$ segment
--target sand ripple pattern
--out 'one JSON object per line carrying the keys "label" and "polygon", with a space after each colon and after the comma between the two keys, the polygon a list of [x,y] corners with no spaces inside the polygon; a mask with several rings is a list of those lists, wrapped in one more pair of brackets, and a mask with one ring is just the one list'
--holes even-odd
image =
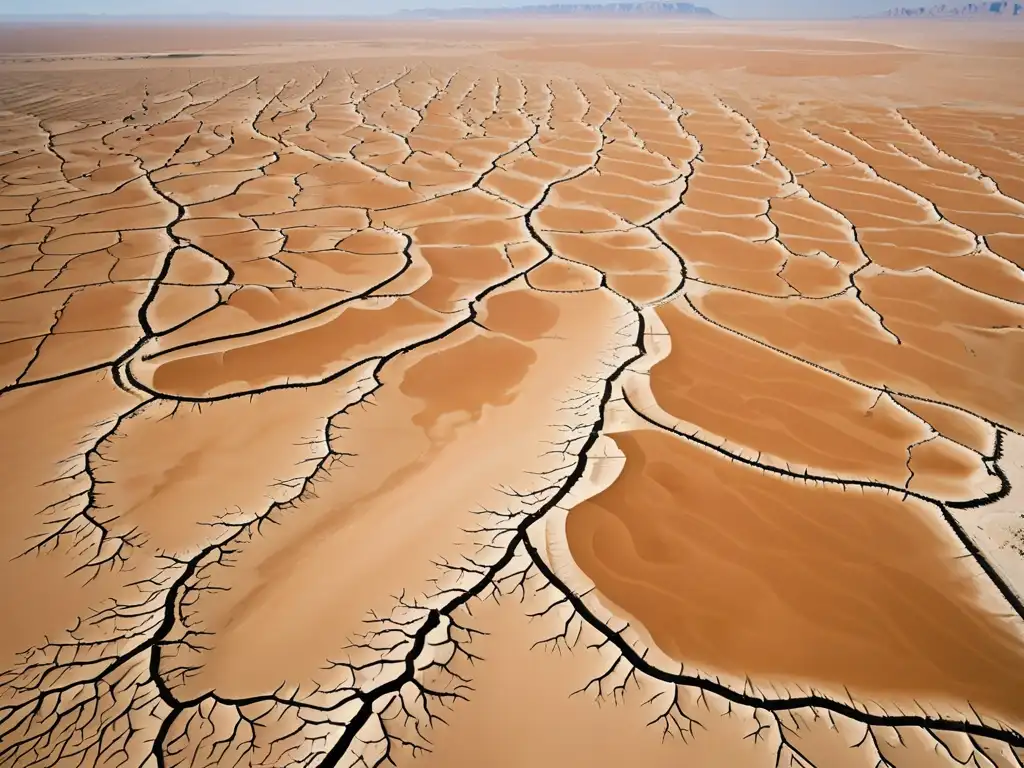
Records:
{"label": "sand ripple pattern", "polygon": [[[1021,147],[1024,124],[930,108],[852,110],[804,104],[798,119],[766,103],[661,80],[377,61],[361,67],[302,64],[211,70],[169,68],[151,80],[126,71],[48,80],[24,74],[0,85],[0,476],[5,497],[0,646],[0,765],[24,768],[79,766],[353,766],[475,764],[452,744],[475,738],[459,723],[474,706],[503,707],[489,675],[516,663],[539,692],[561,673],[580,692],[645,712],[645,765],[1021,767],[1024,763],[1024,664],[1019,541],[992,548],[974,533],[983,510],[1008,503],[1024,430],[1024,185],[1019,156],[985,143]],[[518,643],[570,653],[542,682],[511,649]]]}

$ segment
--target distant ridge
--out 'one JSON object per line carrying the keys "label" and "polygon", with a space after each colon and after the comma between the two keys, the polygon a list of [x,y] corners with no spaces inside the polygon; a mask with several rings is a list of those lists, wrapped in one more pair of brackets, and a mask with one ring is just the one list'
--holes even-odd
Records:
{"label": "distant ridge", "polygon": [[911,7],[897,7],[884,12],[879,16],[890,17],[976,18],[988,18],[1015,17],[1024,20],[1024,5],[1020,2],[1009,2],[1005,0],[1000,0],[995,2],[969,3],[960,5],[950,4],[941,4],[929,6]]}
{"label": "distant ridge", "polygon": [[424,9],[400,11],[397,15],[409,18],[488,18],[496,16],[524,16],[537,15],[560,16],[642,16],[646,17],[683,16],[695,16],[712,17],[717,16],[710,9],[685,2],[669,2],[648,1],[642,2],[588,3],[566,3],[495,8]]}

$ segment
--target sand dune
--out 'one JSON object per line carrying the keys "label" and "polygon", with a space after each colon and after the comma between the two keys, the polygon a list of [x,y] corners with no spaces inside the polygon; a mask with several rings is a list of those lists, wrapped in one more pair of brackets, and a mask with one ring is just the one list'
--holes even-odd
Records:
{"label": "sand dune", "polygon": [[1019,722],[1024,713],[1017,693],[1024,683],[1013,671],[1024,669],[1024,641],[975,606],[970,573],[956,571],[956,549],[942,539],[941,519],[934,511],[883,492],[806,487],[797,482],[736,465],[671,435],[638,431],[614,437],[626,458],[624,472],[609,490],[572,509],[566,523],[571,552],[604,595],[644,625],[660,648],[674,658],[692,661],[705,668],[756,677],[842,684],[856,696],[910,698],[911,693],[971,702],[991,714]]}

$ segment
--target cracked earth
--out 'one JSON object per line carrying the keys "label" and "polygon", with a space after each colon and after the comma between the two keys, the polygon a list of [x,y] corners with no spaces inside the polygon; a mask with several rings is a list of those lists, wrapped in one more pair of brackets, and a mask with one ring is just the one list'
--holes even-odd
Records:
{"label": "cracked earth", "polygon": [[[41,39],[0,37],[0,408],[4,521],[0,545],[0,766],[294,767],[651,765],[852,768],[1024,768],[1024,136],[1022,94],[959,107],[956,76],[923,93],[912,72],[959,56],[814,31],[782,43],[725,32],[696,44],[614,42],[532,29],[534,46],[487,25],[445,31],[425,55],[412,54],[417,33],[367,28],[330,46],[314,42],[174,57],[80,53],[94,29],[58,56]],[[789,71],[817,59],[853,74],[822,84]],[[124,30],[90,43],[103,52],[125,44]],[[1024,52],[982,40],[985,51]]]}

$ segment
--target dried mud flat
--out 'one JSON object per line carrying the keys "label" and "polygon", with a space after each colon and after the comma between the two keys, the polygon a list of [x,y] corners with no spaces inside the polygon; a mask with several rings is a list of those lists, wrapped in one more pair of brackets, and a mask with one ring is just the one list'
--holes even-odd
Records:
{"label": "dried mud flat", "polygon": [[1024,101],[1018,78],[1024,45],[1005,31],[922,25],[622,27],[540,28],[465,24],[182,30],[14,28],[0,32],[0,417],[4,522],[0,545],[0,766],[557,766],[576,765],[1022,768],[1024,764]]}

